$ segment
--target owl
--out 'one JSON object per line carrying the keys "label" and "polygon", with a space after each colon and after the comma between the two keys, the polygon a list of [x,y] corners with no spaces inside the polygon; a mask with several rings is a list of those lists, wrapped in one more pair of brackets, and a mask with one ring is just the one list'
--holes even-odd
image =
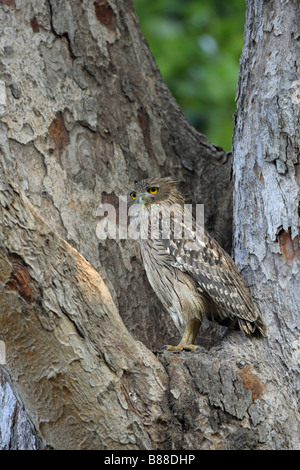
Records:
{"label": "owl", "polygon": [[173,351],[180,350],[198,350],[198,346],[194,344],[196,336],[202,321],[205,317],[220,324],[229,323],[239,328],[247,335],[255,333],[265,336],[265,327],[258,310],[255,306],[234,261],[209,234],[204,228],[198,226],[190,211],[186,208],[183,197],[177,188],[177,181],[171,177],[147,179],[137,182],[130,191],[128,197],[133,227],[137,231],[145,270],[150,284],[174,322],[182,337],[178,345],[165,345],[165,349]]}

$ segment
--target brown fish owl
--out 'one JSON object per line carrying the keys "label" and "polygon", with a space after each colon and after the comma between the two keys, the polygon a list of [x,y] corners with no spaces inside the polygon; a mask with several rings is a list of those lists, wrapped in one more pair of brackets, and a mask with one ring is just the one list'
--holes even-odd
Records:
{"label": "brown fish owl", "polygon": [[143,261],[149,282],[164,306],[170,314],[176,326],[184,334],[178,346],[165,346],[169,350],[198,350],[194,343],[199,328],[204,317],[222,323],[228,320],[247,334],[258,333],[265,336],[265,326],[254,304],[233,260],[203,228],[197,226],[189,211],[185,208],[183,198],[177,188],[176,180],[169,177],[146,179],[135,184],[129,194],[130,210],[134,227],[139,230],[139,239]]}

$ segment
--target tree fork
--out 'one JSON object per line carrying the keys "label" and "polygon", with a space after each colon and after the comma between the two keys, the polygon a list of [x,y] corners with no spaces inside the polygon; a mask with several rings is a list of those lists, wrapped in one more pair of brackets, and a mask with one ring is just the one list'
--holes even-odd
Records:
{"label": "tree fork", "polygon": [[[101,277],[85,259],[46,224],[21,190],[7,177],[1,181],[0,202],[1,229],[0,268],[0,317],[1,339],[5,341],[7,352],[7,368],[17,393],[45,446],[58,449],[155,449],[272,448],[272,431],[281,418],[268,411],[289,392],[280,386],[279,371],[266,361],[267,354],[267,341],[256,338],[250,339],[235,331],[224,337],[221,343],[206,352],[177,354],[165,352],[157,359],[141,342],[134,340],[123,324],[109,292]],[[287,399],[281,406],[288,413],[291,405]],[[294,421],[290,417],[288,426],[297,427],[297,415]]]}

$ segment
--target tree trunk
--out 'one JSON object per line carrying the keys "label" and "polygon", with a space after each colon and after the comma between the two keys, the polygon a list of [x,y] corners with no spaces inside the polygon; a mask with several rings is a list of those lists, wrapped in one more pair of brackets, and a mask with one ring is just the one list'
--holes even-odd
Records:
{"label": "tree trunk", "polygon": [[269,405],[274,421],[273,441],[268,444],[276,448],[299,448],[300,338],[300,281],[299,228],[300,173],[299,168],[299,115],[300,93],[299,66],[299,28],[300,10],[298,1],[279,2],[266,2],[256,0],[247,2],[247,9],[244,42],[237,95],[237,108],[234,137],[234,255],[239,268],[251,287],[252,294],[263,313],[268,333],[266,341],[255,352],[261,356],[263,370],[273,370],[269,379],[274,384],[265,385],[265,409]]}
{"label": "tree trunk", "polygon": [[[6,345],[6,367],[26,423],[26,439],[12,439],[16,425],[4,425],[5,417],[13,423],[9,405],[9,382],[1,376],[0,444],[4,448],[20,448],[199,449],[296,448],[299,444],[299,420],[296,407],[297,341],[297,273],[294,269],[299,258],[292,209],[285,197],[286,213],[282,213],[273,240],[271,210],[278,201],[272,198],[266,223],[261,216],[270,186],[263,187],[260,168],[268,185],[277,184],[276,175],[290,185],[298,168],[292,162],[292,148],[296,149],[292,117],[296,111],[286,97],[297,97],[296,67],[287,74],[279,55],[273,58],[282,68],[282,76],[272,67],[273,40],[280,43],[274,50],[296,55],[296,32],[288,40],[290,19],[295,3],[281,4],[280,19],[272,15],[270,3],[253,2],[248,5],[234,145],[235,197],[235,253],[240,267],[260,306],[269,331],[267,340],[251,339],[205,324],[198,339],[207,345],[207,352],[175,354],[168,352],[155,357],[150,351],[178,335],[147,282],[135,243],[126,240],[99,240],[96,235],[96,208],[102,201],[117,204],[119,194],[124,194],[133,181],[148,176],[173,175],[180,179],[186,202],[205,203],[206,225],[226,248],[230,250],[231,208],[230,157],[190,127],[167,89],[141,35],[130,1],[4,1],[0,5],[0,26],[5,32],[1,57],[0,108],[1,115],[0,242],[0,338]],[[285,154],[286,174],[279,174],[283,164],[267,157],[282,148],[282,135],[274,140],[275,124],[251,99],[258,86],[253,65],[261,81],[258,98],[259,106],[268,101],[263,82],[270,73],[287,113],[284,135],[289,137]],[[259,153],[257,123],[273,138],[264,142],[266,151]],[[270,62],[265,78],[261,72],[265,59],[265,50],[270,50]],[[251,230],[245,219],[248,205],[252,207],[248,212],[256,231]],[[294,290],[284,284],[287,279],[293,282]],[[11,435],[2,436],[5,429],[11,429]]]}

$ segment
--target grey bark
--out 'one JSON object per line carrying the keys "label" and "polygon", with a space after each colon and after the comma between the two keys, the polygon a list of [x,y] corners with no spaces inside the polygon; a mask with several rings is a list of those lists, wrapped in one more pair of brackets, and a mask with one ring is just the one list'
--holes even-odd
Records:
{"label": "grey bark", "polygon": [[[300,337],[300,301],[299,212],[300,191],[299,168],[300,145],[299,122],[300,89],[299,64],[300,10],[298,1],[274,2],[259,1],[247,1],[247,9],[244,42],[237,93],[237,110],[235,122],[234,142],[234,256],[240,270],[252,288],[253,295],[262,312],[267,325],[268,334],[266,342],[265,367],[272,362],[274,369],[273,381],[279,391],[278,403],[283,401],[286,393],[287,403],[281,408],[279,421],[286,422],[286,445],[291,448],[299,448]],[[272,406],[278,408],[273,401]]]}
{"label": "grey bark", "polygon": [[[188,202],[205,203],[206,225],[224,246],[230,250],[231,208],[230,157],[190,127],[163,82],[142,36],[130,1],[32,1],[4,0],[0,6],[0,23],[2,31],[0,101],[1,118],[0,239],[0,339],[7,344],[7,370],[27,427],[27,444],[21,444],[22,433],[13,441],[12,436],[16,429],[10,414],[6,428],[11,434],[0,435],[2,448],[13,447],[164,449],[271,449],[299,447],[299,421],[296,383],[299,372],[298,338],[299,329],[297,273],[298,252],[295,212],[299,199],[295,192],[296,110],[292,102],[297,96],[296,66],[283,68],[284,51],[289,51],[291,63],[296,64],[296,2],[248,2],[234,139],[235,207],[234,247],[236,259],[270,330],[267,340],[247,339],[240,334],[205,324],[198,340],[207,346],[207,352],[154,355],[149,350],[176,338],[176,332],[147,283],[136,246],[130,242],[96,239],[96,209],[100,202],[114,203],[133,181],[148,176],[171,174],[179,178]],[[278,187],[277,175],[290,190],[278,191],[286,208],[279,207],[279,225],[271,210],[279,202],[274,197],[268,206],[270,187]],[[278,97],[276,110],[267,99],[267,81],[271,78]],[[282,136],[276,127],[279,109],[289,145],[282,147]],[[10,398],[7,381],[1,376],[2,403]],[[268,161],[284,147],[284,156]],[[266,50],[270,52],[268,66],[264,71]],[[267,186],[261,184],[260,167]],[[285,287],[287,278],[295,288]]]}
{"label": "grey bark", "polygon": [[10,378],[4,369],[0,369],[0,440],[1,450],[41,450],[45,448],[42,442],[22,405],[19,397],[16,397],[16,391],[12,386]]}

